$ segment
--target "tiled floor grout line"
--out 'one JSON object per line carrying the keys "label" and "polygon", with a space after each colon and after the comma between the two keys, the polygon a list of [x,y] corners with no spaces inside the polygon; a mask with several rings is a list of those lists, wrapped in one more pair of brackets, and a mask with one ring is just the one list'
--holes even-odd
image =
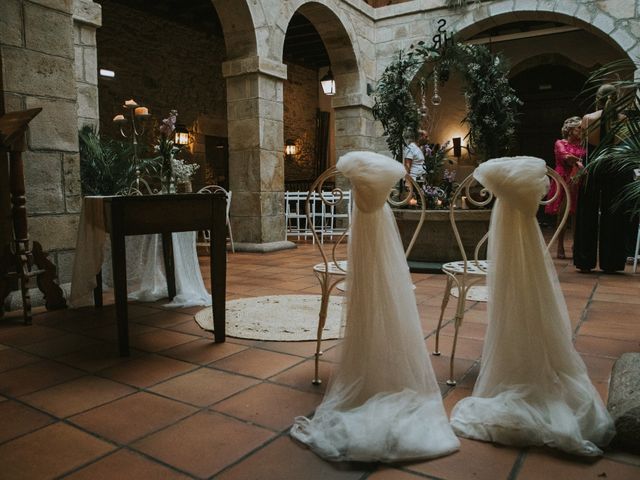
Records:
{"label": "tiled floor grout line", "polygon": [[528,453],[528,449],[524,448],[526,449],[520,451],[517,457],[507,478],[507,480],[516,480],[521,470]]}
{"label": "tiled floor grout line", "polygon": [[[228,342],[245,348],[240,351],[219,358],[208,363],[201,363],[172,356],[168,351],[174,348],[185,346],[206,338],[206,337],[185,331],[173,330],[177,326],[186,324],[192,321],[188,319],[171,325],[153,326],[159,331],[179,333],[196,337],[186,342],[156,351],[136,350],[142,358],[154,356],[190,364],[193,368],[185,372],[181,372],[144,387],[138,387],[100,374],[105,370],[117,367],[119,363],[92,372],[58,360],[57,358],[82,350],[83,347],[52,356],[44,356],[24,350],[20,347],[48,342],[46,340],[19,346],[7,345],[8,348],[31,355],[40,361],[48,361],[57,363],[81,372],[82,376],[72,378],[23,395],[28,395],[86,377],[104,378],[110,381],[133,389],[133,391],[122,396],[101,404],[93,406],[81,412],[74,412],[70,417],[60,418],[11,396],[3,394],[10,400],[42,413],[55,422],[65,423],[95,438],[116,446],[115,450],[111,451],[62,474],[55,478],[63,478],[90,465],[98,463],[105,458],[121,450],[128,451],[180,474],[194,479],[198,477],[166,463],[159,458],[135,449],[131,445],[172,427],[195,415],[206,413],[223,416],[248,425],[252,425],[273,433],[271,437],[248,452],[231,464],[227,464],[208,478],[215,478],[234,468],[277,440],[287,436],[291,424],[282,429],[269,427],[216,410],[215,406],[235,396],[261,385],[273,385],[305,393],[323,394],[305,388],[298,382],[293,385],[277,382],[276,377],[299,367],[303,364],[313,360],[314,354],[306,355],[285,351],[278,346],[269,349],[267,343],[258,341],[252,343],[246,342]],[[71,422],[69,418],[109,404],[136,394],[145,393],[190,407],[194,411],[155,430],[146,433],[127,444],[119,444],[87,430]],[[148,390],[159,385],[199,371],[205,368],[238,377],[248,378],[257,382],[217,400],[212,404],[204,406],[194,405],[183,399],[173,398],[162,393]],[[298,359],[299,361],[265,378],[256,377],[217,367],[213,364],[249,350],[262,350]],[[587,312],[600,285],[600,279],[597,278],[587,299],[581,306],[581,318],[575,331],[574,340],[578,335],[578,331],[586,319]],[[527,456],[527,451],[519,451],[506,480],[517,480]],[[419,478],[434,480],[445,480],[439,477],[407,469],[400,465],[389,465],[390,468],[401,471]],[[64,334],[78,335],[93,340],[97,339],[75,330],[67,330],[54,324],[43,323],[41,326],[55,329]],[[460,377],[459,384],[472,373],[479,363],[479,358],[471,361],[469,366]],[[373,470],[364,472],[353,478],[367,479],[380,470],[374,466]],[[5,441],[1,445],[52,425],[52,423]],[[610,461],[636,466],[638,464],[625,462],[625,458],[611,458]],[[115,344],[113,339],[97,338],[100,344]],[[144,315],[132,319],[132,323],[145,326],[150,325],[136,321],[149,315]],[[444,399],[455,392],[455,388],[448,388],[443,395]],[[435,329],[423,337],[425,341],[435,334]],[[587,351],[584,355],[596,357],[602,356]],[[474,310],[476,302],[467,307],[466,311]],[[7,372],[29,365],[25,364],[5,371]],[[326,351],[339,347],[338,343],[329,347]],[[611,341],[611,338],[594,336],[593,337]],[[443,328],[451,323],[451,319],[443,323]],[[192,312],[175,312],[193,316]],[[310,341],[310,351],[315,349]],[[168,311],[161,308],[156,309],[161,312]],[[335,361],[325,360],[334,365]],[[428,309],[438,309],[429,305]],[[426,322],[432,319],[420,319]],[[612,359],[603,355],[602,358]],[[286,281],[277,279],[273,281]],[[438,296],[434,294],[429,298]]]}
{"label": "tiled floor grout line", "polygon": [[596,292],[600,282],[600,278],[597,278],[589,295],[584,305],[580,318],[577,323],[572,333],[572,339],[574,344],[576,339],[578,335],[580,329],[585,322],[588,315],[588,311],[590,306],[593,301],[593,298]]}

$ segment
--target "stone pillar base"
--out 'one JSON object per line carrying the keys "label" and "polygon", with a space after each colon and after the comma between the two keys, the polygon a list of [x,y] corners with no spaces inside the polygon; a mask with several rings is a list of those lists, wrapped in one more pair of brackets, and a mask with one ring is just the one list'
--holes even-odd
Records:
{"label": "stone pillar base", "polygon": [[265,253],[277,251],[297,248],[296,244],[290,241],[275,241],[277,242],[258,243],[234,242],[235,252],[244,252]]}

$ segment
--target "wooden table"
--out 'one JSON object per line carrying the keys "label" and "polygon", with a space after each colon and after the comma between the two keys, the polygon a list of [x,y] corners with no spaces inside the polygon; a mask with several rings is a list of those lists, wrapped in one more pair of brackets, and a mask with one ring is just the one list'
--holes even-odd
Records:
{"label": "wooden table", "polygon": [[[110,234],[112,249],[112,262],[119,349],[121,356],[129,356],[127,288],[125,235],[162,234],[166,260],[172,261],[170,241],[172,232],[210,230],[210,259],[212,306],[214,325],[214,337],[216,343],[225,341],[226,252],[226,219],[225,215],[226,201],[224,195],[210,194],[173,194],[169,195],[117,196],[104,198],[105,231]],[[167,276],[170,296],[175,294],[175,284],[172,265],[167,265]]]}

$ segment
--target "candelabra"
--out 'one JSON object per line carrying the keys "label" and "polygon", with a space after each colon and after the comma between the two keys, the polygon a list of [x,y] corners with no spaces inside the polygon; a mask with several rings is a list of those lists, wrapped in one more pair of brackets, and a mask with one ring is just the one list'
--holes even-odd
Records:
{"label": "candelabra", "polygon": [[[150,195],[152,192],[148,182],[141,177],[140,162],[137,151],[138,145],[138,138],[144,134],[144,126],[143,121],[149,118],[150,115],[147,107],[141,106],[132,99],[125,101],[123,107],[128,110],[129,120],[122,114],[117,115],[112,119],[119,127],[121,135],[125,138],[131,139],[133,148],[132,161],[136,178],[129,188],[135,193],[142,194],[141,186],[142,184],[146,190]],[[130,123],[130,130],[128,133],[124,130],[128,127],[125,126]]]}

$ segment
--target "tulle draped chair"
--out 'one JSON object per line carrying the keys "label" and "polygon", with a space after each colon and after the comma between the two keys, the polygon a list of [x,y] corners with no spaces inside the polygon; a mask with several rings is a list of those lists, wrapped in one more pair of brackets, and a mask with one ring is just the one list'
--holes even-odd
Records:
{"label": "tulle draped chair", "polygon": [[[486,278],[488,266],[488,262],[484,258],[489,231],[482,237],[473,248],[473,257],[469,258],[467,253],[469,247],[463,239],[458,224],[462,212],[466,211],[457,207],[461,204],[478,208],[490,207],[494,199],[494,194],[478,182],[474,177],[472,173],[460,183],[453,196],[449,210],[449,216],[453,232],[461,254],[462,259],[443,264],[442,269],[446,276],[446,284],[436,334],[433,355],[440,356],[440,335],[443,325],[444,312],[453,293],[457,296],[457,303],[454,318],[454,334],[451,352],[449,376],[446,382],[449,385],[455,385],[454,372],[454,363],[459,330],[464,318],[467,298],[471,298],[473,292],[482,291],[471,289]],[[566,223],[570,212],[570,199],[569,188],[560,175],[552,169],[547,166],[547,176],[550,182],[550,191],[555,192],[552,197],[541,199],[540,204],[545,205],[554,201],[562,190],[566,200],[558,214],[563,215],[546,247],[547,251],[556,240],[561,230]]]}
{"label": "tulle draped chair", "polygon": [[[230,246],[232,253],[235,253],[233,238],[230,219],[230,209],[232,196],[232,192],[218,185],[209,185],[200,189],[197,193],[206,193],[211,194],[220,193],[225,195],[226,199],[226,224],[229,238]],[[202,232],[205,242],[208,243],[210,239],[210,230],[206,230]]]}
{"label": "tulle draped chair", "polygon": [[[347,181],[343,174],[334,167],[330,167],[317,178],[310,188],[305,203],[307,225],[310,225],[315,244],[320,252],[323,261],[313,266],[313,271],[320,284],[321,290],[321,303],[318,320],[313,384],[322,384],[319,375],[319,358],[322,354],[321,348],[323,331],[325,326],[331,292],[336,288],[341,289],[348,270],[346,245],[348,236],[351,216],[346,213],[350,211],[351,193]],[[415,199],[420,207],[420,215],[413,235],[405,250],[405,255],[408,257],[424,223],[426,210],[424,192],[410,176],[406,175],[399,189],[393,189],[387,201],[393,208],[407,206],[411,200]],[[319,210],[332,212],[332,242],[324,242],[326,224],[314,214]],[[336,235],[337,230],[342,233]]]}

